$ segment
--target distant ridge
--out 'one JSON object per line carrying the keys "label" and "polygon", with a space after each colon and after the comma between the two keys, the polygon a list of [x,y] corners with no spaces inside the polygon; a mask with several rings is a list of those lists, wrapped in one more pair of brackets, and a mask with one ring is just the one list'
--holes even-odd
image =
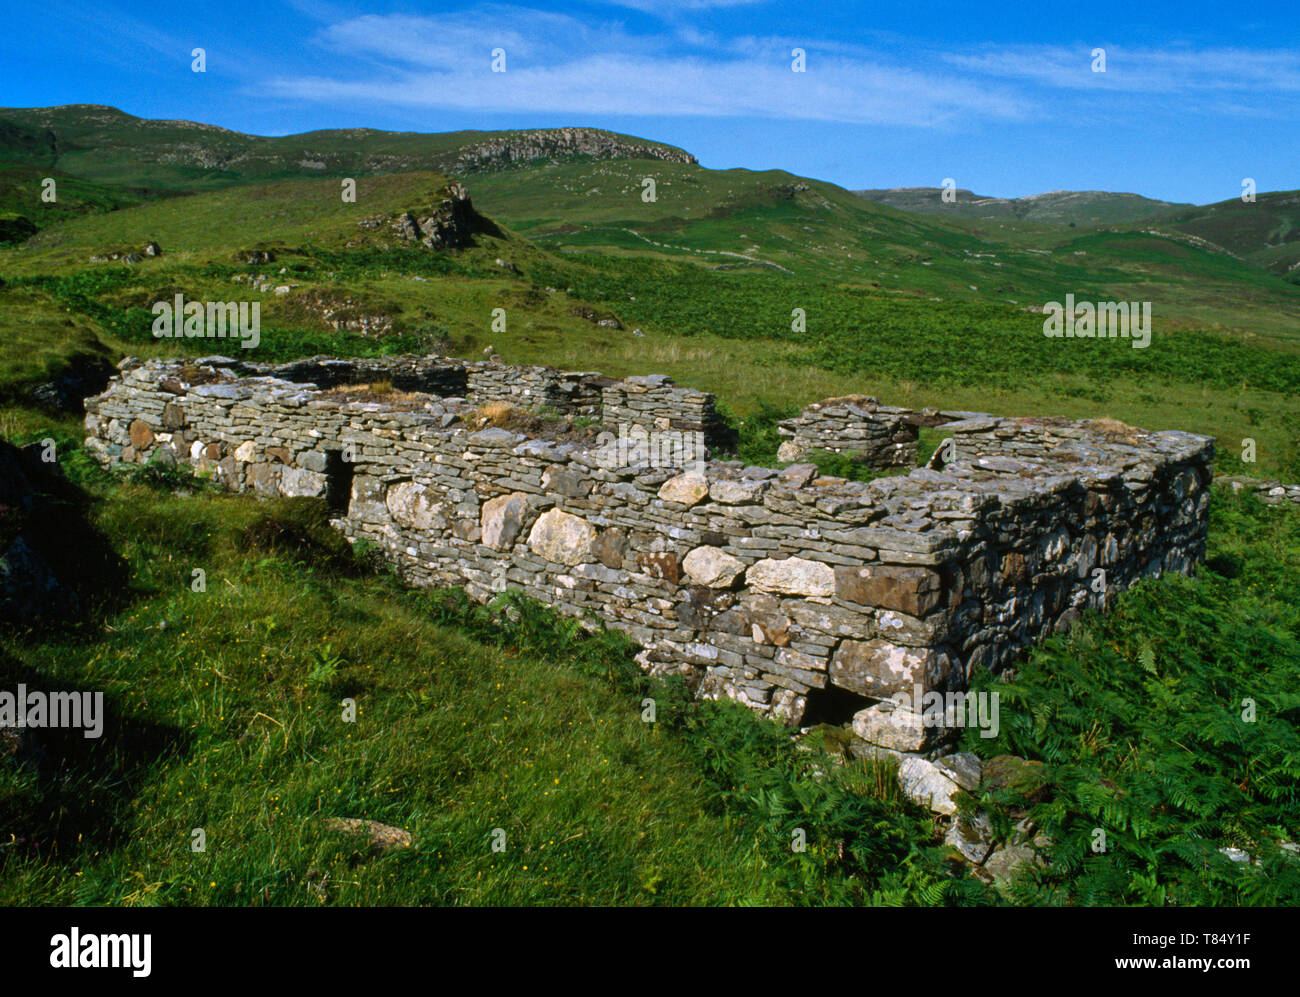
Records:
{"label": "distant ridge", "polygon": [[968,218],[1016,220],[1054,224],[1098,225],[1103,224],[1124,224],[1148,218],[1170,209],[1192,207],[1188,205],[1148,198],[1137,194],[1100,191],[1073,191],[1059,190],[1010,199],[979,195],[964,189],[957,189],[955,202],[942,201],[943,187],[903,187],[887,189],[858,190],[854,193],[868,200],[903,210],[931,214],[945,214]]}
{"label": "distant ridge", "polygon": [[538,160],[607,159],[645,159],[694,164],[697,158],[679,148],[601,129],[575,127],[491,132],[471,131],[437,133],[391,132],[365,128],[323,130],[279,137],[248,135],[217,126],[188,121],[144,119],[105,105],[80,104],[37,108],[0,108],[0,159],[61,170],[97,182],[185,191],[297,176],[336,176],[421,171],[463,174],[510,168]]}

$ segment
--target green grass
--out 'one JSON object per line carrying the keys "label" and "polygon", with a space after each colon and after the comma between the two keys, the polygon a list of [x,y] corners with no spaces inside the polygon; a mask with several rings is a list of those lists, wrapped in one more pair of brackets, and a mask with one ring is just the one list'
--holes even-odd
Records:
{"label": "green grass", "polygon": [[156,240],[166,253],[197,254],[257,246],[294,245],[305,240],[327,245],[364,235],[357,222],[374,215],[385,215],[437,205],[448,180],[435,172],[359,179],[356,185],[356,202],[343,202],[340,180],[290,180],[277,183],[241,187],[148,203],[133,209],[81,217],[32,238],[29,251],[42,268],[54,261],[78,261],[78,254],[94,248],[141,245]]}
{"label": "green grass", "polygon": [[[1170,905],[1293,905],[1300,901],[1300,857],[1281,851],[1279,843],[1296,843],[1300,824],[1300,522],[1295,509],[1263,506],[1253,495],[1233,497],[1220,493],[1214,499],[1208,562],[1194,578],[1173,577],[1138,586],[1104,617],[1093,613],[1067,636],[1053,638],[1031,656],[1010,684],[978,683],[1001,696],[1001,734],[992,741],[969,735],[965,747],[987,757],[1008,752],[1046,762],[1047,799],[1036,803],[1012,792],[998,800],[1022,807],[1052,841],[1052,864],[1019,891],[1021,901],[1039,903]],[[1253,865],[1230,862],[1218,850],[1238,847],[1259,858]],[[1105,853],[1093,851],[1098,829],[1105,832]]]}
{"label": "green grass", "polygon": [[[4,659],[5,680],[103,690],[111,717],[102,743],[51,736],[43,762],[0,765],[0,903],[185,904],[793,903],[985,897],[982,886],[949,877],[928,820],[900,802],[892,780],[859,764],[841,781],[813,792],[806,768],[778,729],[731,705],[689,708],[681,692],[640,678],[621,636],[592,636],[523,600],[485,611],[447,593],[416,593],[329,552],[342,542],[304,502],[272,506],[200,492],[184,500],[139,480],[120,482],[73,461],[98,498],[94,524],[117,541],[130,570],[130,604],[71,634],[27,634]],[[374,819],[406,828],[413,847],[379,858],[322,825],[332,816]],[[643,723],[641,699],[649,692],[661,702],[659,723]],[[791,829],[808,830],[810,851],[790,850]],[[207,851],[190,851],[192,829],[205,830]],[[340,718],[345,697],[357,702],[357,723]],[[206,571],[206,592],[191,591],[195,567]],[[505,830],[506,851],[490,849],[495,828]],[[305,542],[320,548],[304,560]]]}
{"label": "green grass", "polygon": [[[1226,469],[1247,438],[1256,440],[1259,472],[1286,479],[1300,478],[1300,353],[1290,340],[1164,326],[1158,316],[1151,346],[1139,351],[1122,340],[1051,340],[1041,335],[1041,317],[1000,302],[937,302],[854,285],[769,271],[721,271],[640,255],[556,254],[507,236],[452,255],[413,249],[353,249],[308,243],[283,251],[273,267],[236,264],[224,250],[181,250],[135,266],[58,264],[24,249],[0,257],[18,262],[0,293],[11,320],[0,333],[15,349],[10,382],[31,386],[72,350],[104,348],[112,357],[211,353],[215,345],[207,340],[159,341],[151,336],[149,304],[181,292],[191,299],[262,300],[261,360],[285,360],[308,354],[367,355],[427,350],[477,358],[489,343],[510,363],[538,363],[624,375],[662,370],[686,385],[714,392],[738,422],[758,418],[765,406],[790,408],[844,393],[872,393],[887,403],[1025,415],[1106,416],[1151,429],[1181,429],[1216,436]],[[380,339],[337,333],[297,304],[311,288],[341,289],[370,309],[393,312],[395,336]],[[260,293],[230,280],[234,275],[267,272],[300,288],[286,297]],[[596,326],[572,314],[575,305],[613,313],[644,337]],[[807,312],[807,332],[791,331],[791,310],[799,306]],[[489,328],[496,307],[508,312],[505,332]],[[523,271],[517,277],[494,264],[507,257]],[[172,201],[146,210],[172,209]]]}
{"label": "green grass", "polygon": [[[408,591],[349,551],[313,503],[228,498],[175,476],[105,474],[75,454],[63,463],[91,495],[90,522],[116,545],[130,572],[117,600],[98,604],[79,628],[12,635],[2,658],[4,681],[104,691],[110,719],[102,742],[47,732],[40,755],[0,762],[0,903],[307,905],[332,904],[962,904],[1003,902],[942,848],[934,820],[901,799],[890,767],[795,750],[784,730],[731,703],[692,703],[680,687],[640,676],[620,635],[593,633],[513,595],[479,608],[455,592]],[[1008,750],[1048,761],[1050,799],[1036,803],[1003,793],[986,800],[1000,828],[1028,810],[1054,841],[1052,866],[1016,887],[1019,902],[1088,904],[1297,903],[1297,865],[1275,847],[1298,826],[1295,677],[1300,655],[1300,512],[1216,496],[1210,563],[1195,580],[1167,578],[1122,596],[1115,610],[1032,652],[1003,694],[1001,739],[967,745],[987,757]],[[364,817],[408,830],[412,847],[380,856],[324,825],[329,817]],[[1246,846],[1265,858],[1258,868],[1217,860],[1218,844]],[[1243,695],[1259,701],[1260,722],[1243,726],[1231,717]],[[1106,855],[1083,854],[1083,840],[1100,823],[1112,844]],[[657,701],[656,723],[642,721],[645,697]],[[193,829],[205,831],[206,851],[190,851]],[[356,701],[357,722],[343,721],[343,700]],[[807,851],[791,849],[794,831],[807,832]],[[205,570],[206,591],[193,591],[194,568]],[[491,850],[495,828],[505,832],[506,851]]]}
{"label": "green grass", "polygon": [[[638,674],[624,641],[587,633],[526,600],[475,608],[454,593],[410,592],[351,551],[311,505],[232,500],[164,468],[108,476],[77,453],[81,417],[34,409],[28,393],[78,357],[205,355],[225,344],[151,337],[149,304],[162,297],[263,300],[260,360],[428,351],[478,358],[488,343],[507,360],[622,375],[661,372],[718,395],[747,461],[774,463],[778,421],[821,397],[867,392],[890,404],[1090,418],[1215,435],[1219,469],[1300,481],[1300,286],[1178,236],[915,217],[782,172],[720,171],[649,161],[540,163],[472,178],[476,207],[509,228],[457,253],[354,244],[357,218],[424,206],[445,182],[439,173],[362,178],[357,205],[340,201],[337,176],[304,180],[285,164],[308,150],[379,152],[392,135],[335,133],[278,140],[269,174],[216,177],[229,188],[160,201],[154,195],[217,183],[211,173],[132,158],[130,121],[84,108],[71,115],[84,149],[57,165],[90,178],[27,246],[0,249],[0,435],[57,441],[61,463],[90,499],[69,503],[94,531],[68,530],[88,550],[110,545],[126,571],[72,629],[6,635],[0,678],[104,690],[114,718],[103,743],[50,739],[43,762],[0,760],[0,903],[256,904],[475,903],[996,903],[1000,897],[962,873],[929,815],[902,801],[890,770],[795,749],[784,731],[731,704],[699,704]],[[1209,563],[1196,578],[1149,582],[1025,658],[1005,695],[1002,737],[969,745],[985,755],[1007,750],[1048,763],[1050,799],[988,801],[1003,824],[1029,811],[1053,840],[1053,866],[1017,888],[1021,903],[1296,904],[1297,879],[1275,842],[1297,834],[1295,662],[1300,661],[1300,512],[1215,495]],[[1153,346],[1044,339],[1040,317],[1023,309],[1066,294],[1156,302]],[[261,295],[230,278],[255,272],[308,289],[340,291],[394,317],[394,335],[379,339],[336,333],[291,296]],[[328,817],[366,817],[408,829],[413,847],[379,857],[323,826]],[[134,266],[88,262],[91,254],[156,239],[165,253]],[[467,137],[436,145],[401,136],[402,152],[437,170]],[[40,131],[18,131],[26,178],[47,171]],[[1229,705],[1248,695],[1262,706],[1255,726],[1233,722]],[[627,329],[601,328],[573,314],[575,305],[617,315]],[[1223,864],[1219,844],[1255,850],[1262,866]],[[242,251],[274,246],[275,264],[243,265]],[[1082,847],[1100,825],[1113,846],[1101,857]],[[844,459],[822,455],[825,471],[863,476]],[[642,176],[660,179],[656,203],[639,200]],[[207,831],[207,852],[188,850],[193,827]],[[1244,438],[1257,441],[1258,464],[1240,462]],[[640,720],[646,695],[660,707],[656,725]],[[357,700],[358,723],[341,722],[343,698]],[[181,142],[195,126],[150,126]],[[790,330],[794,307],[807,310],[807,332]],[[790,850],[793,829],[808,831],[808,851]],[[190,590],[193,568],[207,572],[207,592]],[[507,310],[506,331],[490,329],[493,308]],[[507,851],[490,851],[493,829],[505,830]],[[140,171],[135,194],[111,186]],[[942,434],[923,433],[923,457]]]}

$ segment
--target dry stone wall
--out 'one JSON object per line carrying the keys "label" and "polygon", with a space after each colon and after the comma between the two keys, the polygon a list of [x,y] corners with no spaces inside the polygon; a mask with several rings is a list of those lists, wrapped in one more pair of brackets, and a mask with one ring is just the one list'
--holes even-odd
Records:
{"label": "dry stone wall", "polygon": [[[558,442],[466,423],[471,402],[433,390],[394,402],[359,401],[292,379],[318,370],[359,382],[374,376],[368,360],[349,373],[319,358],[302,367],[261,368],[216,357],[204,362],[126,361],[106,392],[86,402],[87,449],[104,463],[176,460],[208,473],[232,491],[324,497],[336,509],[335,527],[380,549],[411,585],[461,585],[478,600],[515,587],[567,614],[583,615],[628,632],[640,645],[644,668],[683,675],[701,697],[729,696],[791,724],[835,710],[852,712],[905,692],[963,690],[974,668],[1004,669],[1018,652],[1144,576],[1189,571],[1204,556],[1212,440],[1182,432],[1151,433],[1109,423],[979,417],[951,422],[955,444],[948,464],[864,483],[821,476],[811,463],[772,469],[713,459],[687,469],[630,463],[617,446]],[[631,378],[631,389],[602,386],[603,418],[675,418],[630,404],[671,384]],[[428,358],[399,364],[430,389],[461,382],[444,371],[461,369],[472,384],[474,365]],[[910,743],[895,726],[862,735],[892,749],[926,750],[925,735]]]}
{"label": "dry stone wall", "polygon": [[622,424],[640,426],[651,430],[701,433],[710,448],[725,448],[735,443],[734,434],[717,413],[713,395],[698,390],[678,388],[667,375],[647,375],[631,377],[605,385],[602,392],[601,409],[604,423],[611,426]]}
{"label": "dry stone wall", "polygon": [[1262,501],[1271,504],[1286,502],[1300,506],[1300,483],[1285,484],[1273,479],[1258,479],[1232,476],[1221,479],[1235,494],[1244,491],[1254,492]]}
{"label": "dry stone wall", "polygon": [[734,443],[734,435],[716,411],[712,394],[678,386],[667,375],[635,376],[621,380],[593,372],[570,372],[547,366],[512,366],[494,360],[473,362],[433,356],[340,359],[320,356],[281,364],[252,363],[224,357],[202,358],[197,365],[214,365],[231,375],[268,377],[326,388],[386,381],[399,391],[428,393],[443,398],[460,399],[479,406],[494,402],[505,402],[523,408],[574,417],[600,418],[606,425],[702,433],[706,446],[714,449]]}
{"label": "dry stone wall", "polygon": [[882,468],[912,466],[916,463],[919,423],[910,420],[916,413],[906,409],[881,405],[877,399],[866,396],[847,396],[816,403],[803,409],[799,415],[778,424],[778,433],[788,439],[782,444],[780,456],[785,460],[799,460],[815,449],[852,455],[868,466]]}
{"label": "dry stone wall", "polygon": [[800,460],[814,449],[849,455],[866,466],[883,469],[916,466],[919,432],[922,426],[938,426],[983,415],[978,413],[929,409],[922,411],[883,405],[875,398],[863,395],[854,395],[824,400],[804,408],[797,416],[778,423],[778,431],[785,439],[778,453],[782,460]]}

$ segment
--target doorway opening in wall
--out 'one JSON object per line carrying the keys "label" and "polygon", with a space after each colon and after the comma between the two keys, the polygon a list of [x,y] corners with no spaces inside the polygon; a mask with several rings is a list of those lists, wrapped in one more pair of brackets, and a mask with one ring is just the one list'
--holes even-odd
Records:
{"label": "doorway opening in wall", "polygon": [[341,515],[346,514],[350,500],[354,473],[354,464],[344,459],[343,451],[326,451],[325,475],[326,479],[326,501],[330,510]]}
{"label": "doorway opening in wall", "polygon": [[841,725],[851,721],[855,713],[872,705],[874,701],[854,692],[834,686],[828,685],[824,688],[810,690],[806,696],[806,707],[800,726],[809,727],[821,724]]}

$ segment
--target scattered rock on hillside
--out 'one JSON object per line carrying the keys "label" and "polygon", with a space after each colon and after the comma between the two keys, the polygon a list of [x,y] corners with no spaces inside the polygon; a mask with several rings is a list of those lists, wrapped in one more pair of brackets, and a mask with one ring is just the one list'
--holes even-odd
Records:
{"label": "scattered rock on hillside", "polygon": [[935,764],[922,758],[908,755],[900,763],[898,776],[900,785],[906,797],[938,814],[953,814],[957,808],[954,797],[961,787]]}
{"label": "scattered rock on hillside", "polygon": [[572,315],[582,318],[599,326],[621,330],[623,326],[617,318],[611,314],[603,314],[589,307],[583,306],[573,306],[571,310]]}
{"label": "scattered rock on hillside", "polygon": [[326,830],[334,832],[344,833],[357,837],[365,838],[367,846],[373,851],[384,853],[411,846],[412,840],[409,832],[393,826],[370,820],[357,818],[330,818],[325,821]]}
{"label": "scattered rock on hillside", "polygon": [[954,848],[968,861],[977,865],[983,863],[992,851],[994,842],[991,823],[987,815],[981,811],[971,818],[956,818],[945,834],[944,843]]}
{"label": "scattered rock on hillside", "polygon": [[376,307],[342,292],[324,288],[310,288],[298,296],[297,305],[311,315],[320,319],[338,331],[348,331],[367,336],[381,336],[392,333],[396,306],[389,304]]}
{"label": "scattered rock on hillside", "polygon": [[964,789],[972,792],[980,786],[982,775],[982,762],[976,755],[969,753],[954,753],[937,759],[935,764],[945,775]]}
{"label": "scattered rock on hillside", "polygon": [[137,250],[119,250],[93,255],[89,259],[91,263],[118,261],[131,265],[142,262],[145,256],[154,257],[162,255],[162,250],[158,243],[151,242]]}

